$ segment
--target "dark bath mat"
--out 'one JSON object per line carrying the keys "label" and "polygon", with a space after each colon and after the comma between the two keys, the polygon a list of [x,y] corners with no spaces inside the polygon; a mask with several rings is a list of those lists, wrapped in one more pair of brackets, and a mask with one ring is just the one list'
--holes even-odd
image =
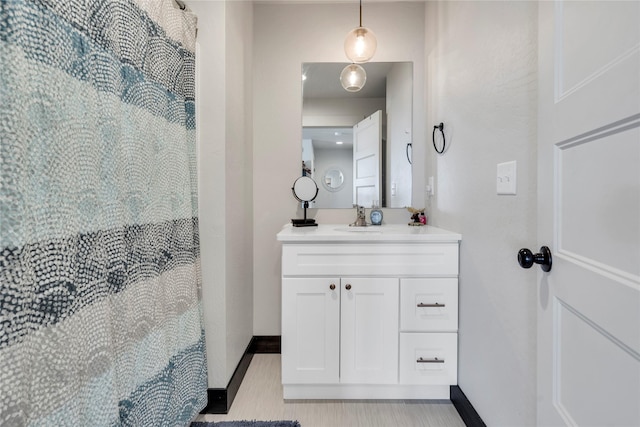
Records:
{"label": "dark bath mat", "polygon": [[299,422],[295,421],[250,421],[244,420],[242,421],[232,421],[210,422],[193,422],[190,427],[301,427]]}

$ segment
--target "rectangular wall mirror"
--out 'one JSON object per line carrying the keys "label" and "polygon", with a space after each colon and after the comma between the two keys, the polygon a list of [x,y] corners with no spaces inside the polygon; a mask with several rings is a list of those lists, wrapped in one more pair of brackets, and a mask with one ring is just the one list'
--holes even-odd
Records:
{"label": "rectangular wall mirror", "polygon": [[411,62],[371,62],[362,64],[367,76],[365,85],[359,92],[348,92],[340,84],[340,75],[347,63],[303,63],[302,68],[302,175],[310,175],[320,187],[312,208],[352,208],[355,203],[369,208],[373,205],[384,207],[399,208],[411,206],[412,182],[412,130],[413,66]]}

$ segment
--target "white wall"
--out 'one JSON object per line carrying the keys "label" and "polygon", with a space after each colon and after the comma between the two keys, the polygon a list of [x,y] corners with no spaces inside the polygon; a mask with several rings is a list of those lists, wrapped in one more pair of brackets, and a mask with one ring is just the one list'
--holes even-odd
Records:
{"label": "white wall", "polygon": [[252,161],[251,152],[252,126],[252,91],[251,72],[252,50],[252,4],[247,2],[201,1],[190,0],[187,5],[198,15],[197,70],[197,110],[200,240],[203,285],[202,289],[208,366],[208,384],[210,388],[225,388],[253,334],[253,278],[250,266],[252,262]]}
{"label": "white wall", "polygon": [[252,107],[253,100],[252,89],[253,33],[253,5],[249,2],[227,2],[225,19],[226,23],[226,49],[225,54],[226,76],[226,126],[227,132],[225,144],[227,181],[225,188],[225,216],[227,273],[226,277],[227,295],[226,328],[227,352],[226,375],[228,383],[253,335],[253,271],[247,267],[252,265],[253,227],[252,217],[253,195],[253,162],[252,151],[253,124]]}
{"label": "white wall", "polygon": [[[412,66],[407,62],[394,65],[387,77],[387,95],[386,99],[387,125],[386,139],[387,149],[386,169],[387,173],[386,180],[386,206],[397,208],[411,206],[411,188],[412,178],[411,173],[412,169],[409,165],[407,157],[407,143],[412,143],[412,130],[411,115],[407,108],[411,103],[413,95],[411,85]],[[394,185],[396,189],[394,194],[392,190]],[[420,189],[424,187],[419,184]],[[421,208],[425,206],[415,206]],[[425,122],[421,119],[420,123]]]}
{"label": "white wall", "polygon": [[[519,268],[516,259],[517,250],[536,243],[537,4],[533,2],[452,2],[428,2],[426,13],[426,50],[428,75],[426,97],[428,101],[427,130],[430,134],[434,124],[444,122],[448,148],[444,155],[436,155],[431,148],[429,167],[436,177],[436,191],[428,210],[432,224],[462,233],[460,267],[459,384],[485,422],[495,426],[535,425],[536,400],[536,272]],[[517,160],[517,196],[496,196],[496,164],[512,160]]]}
{"label": "white wall", "polygon": [[[351,149],[337,148],[320,148],[315,150],[315,168],[316,172],[315,177],[319,190],[315,202],[320,206],[336,208],[350,208],[353,204],[353,153]],[[325,173],[331,169],[338,169],[342,171],[344,178],[343,186],[337,190],[331,191],[327,190],[323,184]]]}
{"label": "white wall", "polygon": [[[290,190],[293,181],[299,176],[301,129],[301,66],[303,62],[342,62],[346,60],[343,49],[344,38],[349,31],[358,24],[358,4],[259,4],[254,5],[254,135],[253,139],[254,177],[253,183],[254,195],[254,301],[259,302],[254,308],[254,335],[279,335],[281,331],[280,255],[281,247],[275,236],[282,226],[292,218],[301,217],[302,213]],[[425,113],[423,92],[424,76],[424,3],[417,2],[397,3],[368,3],[363,8],[363,24],[375,31],[378,39],[378,50],[373,61],[413,61],[414,97],[413,111],[414,141],[425,147],[424,127],[415,125],[424,122]],[[320,222],[350,223],[356,218],[353,209],[314,209],[310,212]],[[385,211],[385,222],[405,222],[408,217],[405,210]],[[415,185],[416,198],[420,200],[424,190],[424,171],[415,178],[421,185]],[[419,148],[414,152],[417,159],[425,159],[424,148]]]}

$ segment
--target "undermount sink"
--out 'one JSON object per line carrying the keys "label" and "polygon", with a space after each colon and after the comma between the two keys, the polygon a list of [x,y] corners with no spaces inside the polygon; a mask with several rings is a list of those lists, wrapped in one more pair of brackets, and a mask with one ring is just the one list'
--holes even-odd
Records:
{"label": "undermount sink", "polygon": [[335,231],[344,232],[357,232],[378,233],[382,233],[382,230],[378,227],[372,227],[368,226],[364,227],[355,227],[357,226],[350,227],[349,226],[345,227],[335,228]]}

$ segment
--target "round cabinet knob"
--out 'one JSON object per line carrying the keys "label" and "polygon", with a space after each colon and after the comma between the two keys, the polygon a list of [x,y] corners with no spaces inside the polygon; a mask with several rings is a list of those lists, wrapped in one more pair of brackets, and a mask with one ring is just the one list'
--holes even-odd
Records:
{"label": "round cabinet knob", "polygon": [[331,283],[333,284],[329,284],[331,285],[329,286],[331,290],[335,290],[336,287],[335,284]]}
{"label": "round cabinet knob", "polygon": [[351,284],[346,284],[345,289],[347,290],[351,290],[351,286],[352,288]]}
{"label": "round cabinet knob", "polygon": [[548,272],[551,270],[552,262],[552,257],[550,249],[546,246],[542,246],[540,249],[540,253],[533,254],[532,251],[526,248],[520,249],[518,253],[518,261],[519,265],[523,268],[529,268],[534,264],[540,264],[543,271]]}

